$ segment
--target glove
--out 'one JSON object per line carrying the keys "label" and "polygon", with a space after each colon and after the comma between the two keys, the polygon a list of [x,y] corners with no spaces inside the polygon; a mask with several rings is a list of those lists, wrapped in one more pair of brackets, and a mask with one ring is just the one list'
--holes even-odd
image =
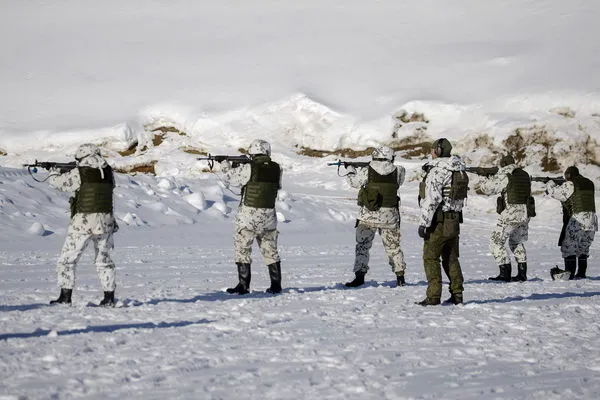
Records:
{"label": "glove", "polygon": [[356,168],[354,166],[350,165],[345,165],[344,167],[347,175],[354,174],[356,174]]}
{"label": "glove", "polygon": [[427,227],[426,227],[422,225],[418,227],[418,233],[419,237],[420,237],[426,240],[429,236],[429,234],[427,231]]}

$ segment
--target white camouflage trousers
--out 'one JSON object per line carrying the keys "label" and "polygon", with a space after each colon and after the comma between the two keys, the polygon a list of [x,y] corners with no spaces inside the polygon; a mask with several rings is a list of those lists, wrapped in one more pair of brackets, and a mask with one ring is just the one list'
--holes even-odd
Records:
{"label": "white camouflage trousers", "polygon": [[278,262],[280,260],[277,248],[278,232],[276,229],[257,232],[247,229],[241,229],[235,231],[234,240],[235,262],[238,263],[251,264],[252,262],[251,256],[253,243],[255,239],[263,256],[266,266]]}
{"label": "white camouflage trousers", "polygon": [[510,255],[506,247],[506,243],[508,239],[508,247],[513,254],[517,263],[523,263],[527,262],[527,257],[526,250],[523,243],[528,240],[528,222],[524,222],[517,224],[497,224],[490,236],[489,245],[490,250],[497,264],[497,265],[510,264]]}
{"label": "white camouflage trousers", "polygon": [[368,262],[369,263],[370,252],[375,234],[378,232],[380,234],[384,248],[388,256],[388,262],[395,274],[403,275],[406,268],[404,257],[400,244],[401,234],[399,225],[393,228],[380,228],[372,227],[366,224],[360,222],[356,228],[356,242],[355,255],[354,272],[361,271],[365,273],[369,270]]}
{"label": "white camouflage trousers", "polygon": [[589,255],[589,249],[595,237],[595,231],[591,230],[584,230],[581,224],[572,217],[567,224],[565,235],[561,247],[562,258],[565,258],[571,256],[585,256]]}
{"label": "white camouflage trousers", "polygon": [[113,233],[95,234],[91,234],[69,231],[63,246],[62,251],[57,264],[58,286],[62,289],[74,289],[76,274],[76,266],[87,245],[91,242],[94,248],[94,258],[98,277],[103,291],[114,291],[116,287],[116,277],[115,266],[109,254],[110,250],[114,247],[113,240]]}

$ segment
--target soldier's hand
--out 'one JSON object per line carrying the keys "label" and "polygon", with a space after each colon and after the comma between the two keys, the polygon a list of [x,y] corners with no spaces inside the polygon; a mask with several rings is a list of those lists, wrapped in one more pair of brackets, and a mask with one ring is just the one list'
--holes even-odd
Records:
{"label": "soldier's hand", "polygon": [[219,163],[222,172],[226,172],[230,170],[231,169],[231,165],[229,161],[225,160],[224,160]]}
{"label": "soldier's hand", "polygon": [[354,174],[356,174],[356,168],[352,165],[344,165],[345,170],[347,175]]}
{"label": "soldier's hand", "polygon": [[419,237],[420,237],[426,240],[429,236],[429,235],[427,231],[427,227],[420,225],[418,228],[418,233]]}

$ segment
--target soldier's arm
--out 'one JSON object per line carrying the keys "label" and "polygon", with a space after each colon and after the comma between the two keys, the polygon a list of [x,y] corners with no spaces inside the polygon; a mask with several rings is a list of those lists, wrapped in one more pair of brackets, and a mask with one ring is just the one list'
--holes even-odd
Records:
{"label": "soldier's arm", "polygon": [[359,167],[354,174],[351,173],[346,176],[347,181],[351,187],[355,188],[359,188],[367,183],[368,177],[368,167]]}
{"label": "soldier's arm", "polygon": [[78,168],[75,168],[71,170],[62,174],[51,174],[48,179],[49,185],[54,188],[61,191],[66,192],[74,192],[78,190],[81,184],[80,174]]}
{"label": "soldier's arm", "polygon": [[224,173],[224,179],[227,185],[228,186],[241,187],[247,184],[250,179],[251,175],[251,164],[242,164],[238,167],[230,169]]}
{"label": "soldier's arm", "polygon": [[436,211],[443,200],[443,188],[447,179],[448,172],[446,170],[439,168],[433,168],[427,176],[425,183],[425,198],[420,201],[421,212],[419,224],[426,227],[430,227],[431,225]]}
{"label": "soldier's arm", "polygon": [[572,182],[568,181],[559,186],[552,181],[548,181],[546,188],[546,192],[553,198],[563,202],[570,198],[574,192],[574,186]]}
{"label": "soldier's arm", "polygon": [[491,177],[486,179],[482,179],[479,183],[478,188],[481,192],[488,195],[492,195],[499,194],[507,187],[508,183],[508,176],[504,173],[499,173]]}

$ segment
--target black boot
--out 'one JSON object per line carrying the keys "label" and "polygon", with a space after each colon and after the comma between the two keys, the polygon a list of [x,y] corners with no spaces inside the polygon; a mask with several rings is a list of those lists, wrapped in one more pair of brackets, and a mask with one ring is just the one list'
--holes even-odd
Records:
{"label": "black boot", "polygon": [[404,275],[396,275],[397,279],[397,287],[401,287],[406,285],[404,284],[406,284]]}
{"label": "black boot", "polygon": [[564,271],[557,266],[551,269],[550,273],[553,280],[572,280],[574,277],[576,268],[577,260],[576,256],[571,256],[564,258],[565,267]]}
{"label": "black boot", "polygon": [[523,263],[518,263],[518,267],[517,265],[518,270],[517,275],[511,278],[511,281],[523,281],[521,282],[527,281],[527,275],[526,277],[527,269],[527,263],[525,262]]}
{"label": "black boot", "polygon": [[65,304],[71,304],[72,289],[67,289],[61,288],[61,291],[59,296],[56,300],[52,300],[51,299],[50,304],[64,303]]}
{"label": "black boot", "polygon": [[438,305],[441,303],[439,298],[425,298],[425,299],[419,302],[414,303],[420,305],[424,306],[437,305]]}
{"label": "black boot", "polygon": [[355,278],[353,281],[345,283],[346,288],[347,287],[356,287],[360,286],[364,284],[364,278],[366,274],[366,273],[362,271],[358,271],[356,272],[355,273]]}
{"label": "black boot", "polygon": [[282,289],[281,282],[281,264],[278,260],[278,262],[268,265],[269,274],[271,282],[271,286],[265,291],[269,293],[276,294],[281,293]]}
{"label": "black boot", "polygon": [[456,294],[451,294],[451,296],[442,303],[447,304],[452,304],[456,305],[464,303],[463,302],[463,297],[462,293],[458,293]]}
{"label": "black boot", "polygon": [[585,256],[579,256],[578,259],[578,268],[577,272],[575,276],[577,278],[586,278],[587,264],[588,255]]}
{"label": "black boot", "polygon": [[237,263],[238,273],[239,282],[237,286],[233,288],[228,288],[226,291],[233,294],[236,293],[241,295],[248,294],[250,285],[251,277],[251,264],[241,263]]}
{"label": "black boot", "polygon": [[100,302],[100,306],[109,307],[114,307],[116,303],[114,296],[114,291],[104,291],[104,299]]}
{"label": "black boot", "polygon": [[569,256],[564,259],[565,261],[565,270],[570,274],[568,278],[569,280],[573,280],[574,279],[577,267],[577,257],[575,256]]}
{"label": "black boot", "polygon": [[511,265],[510,263],[508,264],[504,264],[499,266],[499,268],[500,272],[498,276],[494,277],[490,277],[487,279],[497,281],[511,282]]}

